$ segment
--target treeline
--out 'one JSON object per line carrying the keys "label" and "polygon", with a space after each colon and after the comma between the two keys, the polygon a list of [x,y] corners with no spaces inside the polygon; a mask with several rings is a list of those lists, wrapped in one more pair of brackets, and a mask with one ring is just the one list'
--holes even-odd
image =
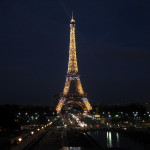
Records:
{"label": "treeline", "polygon": [[6,104],[8,105],[0,105],[0,128],[1,132],[3,130],[18,130],[20,129],[22,125],[37,124],[43,124],[47,123],[51,116],[55,114],[53,109],[48,106],[40,106],[28,105],[24,106],[16,105],[10,105]]}
{"label": "treeline", "polygon": [[127,105],[100,105],[94,106],[94,110],[98,112],[98,113],[107,112],[115,113],[120,112],[125,112],[129,114],[134,113],[132,112],[146,113],[147,111],[145,107],[143,106],[145,105],[139,104],[129,104]]}

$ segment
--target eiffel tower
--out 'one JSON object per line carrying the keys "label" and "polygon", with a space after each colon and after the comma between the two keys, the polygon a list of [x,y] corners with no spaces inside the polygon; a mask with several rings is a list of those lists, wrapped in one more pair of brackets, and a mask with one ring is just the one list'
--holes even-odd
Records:
{"label": "eiffel tower", "polygon": [[[85,114],[87,114],[92,108],[87,98],[87,93],[85,93],[82,87],[81,81],[80,80],[80,76],[78,72],[77,58],[76,53],[76,48],[75,31],[75,21],[72,14],[72,17],[70,23],[70,38],[69,55],[68,70],[67,72],[65,85],[63,91],[60,95],[60,99],[57,105],[56,109],[57,113],[60,113],[63,106],[69,103],[74,103],[82,107],[84,115]],[[75,92],[71,93],[69,93],[71,83],[74,83],[75,87]]]}

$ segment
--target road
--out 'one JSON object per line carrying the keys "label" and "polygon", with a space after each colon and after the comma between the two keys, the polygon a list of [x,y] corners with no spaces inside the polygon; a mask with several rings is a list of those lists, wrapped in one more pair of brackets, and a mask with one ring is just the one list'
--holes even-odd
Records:
{"label": "road", "polygon": [[62,131],[48,131],[42,139],[30,148],[30,150],[56,150],[61,149],[62,145]]}
{"label": "road", "polygon": [[29,149],[30,150],[71,150],[83,150],[85,149],[92,150],[101,149],[88,137],[87,137],[85,133],[80,132],[71,130],[67,131],[63,130],[49,130],[44,137]]}

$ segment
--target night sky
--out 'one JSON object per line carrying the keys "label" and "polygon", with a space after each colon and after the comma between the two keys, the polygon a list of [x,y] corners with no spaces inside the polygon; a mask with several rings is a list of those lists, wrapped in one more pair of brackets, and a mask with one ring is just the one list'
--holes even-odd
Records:
{"label": "night sky", "polygon": [[72,10],[76,21],[76,30],[77,52],[79,71],[81,75],[81,81],[84,89],[88,94],[88,98],[92,104],[115,104],[128,102],[141,102],[150,101],[150,0],[24,0],[1,0],[0,3],[0,104],[53,104],[53,95],[61,93],[65,83],[65,77],[67,70],[69,43],[69,25]]}

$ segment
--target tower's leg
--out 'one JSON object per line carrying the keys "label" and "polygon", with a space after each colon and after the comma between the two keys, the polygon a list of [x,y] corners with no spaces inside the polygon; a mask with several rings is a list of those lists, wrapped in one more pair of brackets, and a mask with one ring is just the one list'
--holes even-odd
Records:
{"label": "tower's leg", "polygon": [[69,91],[70,86],[70,82],[68,78],[66,78],[66,80],[63,92],[64,95],[67,95]]}
{"label": "tower's leg", "polygon": [[56,108],[57,114],[60,113],[61,110],[63,105],[64,105],[64,103],[66,99],[67,98],[61,97],[61,99],[60,99],[58,104]]}
{"label": "tower's leg", "polygon": [[87,111],[92,110],[92,107],[89,102],[87,98],[85,97],[83,97],[82,100],[85,105],[85,106],[87,110]]}
{"label": "tower's leg", "polygon": [[80,79],[79,77],[77,81],[76,79],[76,86],[78,93],[80,93],[82,96],[84,93]]}

